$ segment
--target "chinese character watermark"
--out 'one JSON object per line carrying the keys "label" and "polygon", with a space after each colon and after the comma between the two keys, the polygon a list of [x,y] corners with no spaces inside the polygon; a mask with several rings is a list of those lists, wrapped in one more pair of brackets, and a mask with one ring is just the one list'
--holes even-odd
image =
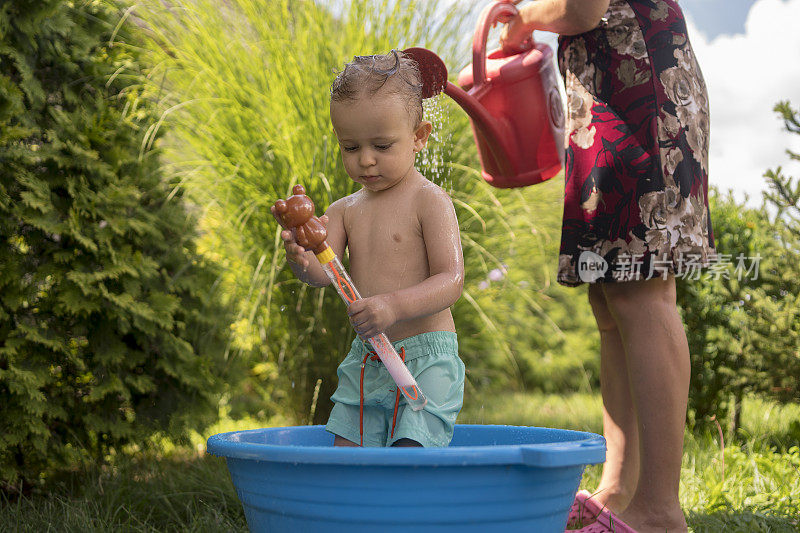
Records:
{"label": "chinese character watermark", "polygon": [[[641,254],[623,254],[617,256],[612,268],[612,275],[615,280],[622,281],[644,278],[648,279],[658,277],[666,279],[670,272],[674,272],[675,277],[680,279],[697,280],[702,278],[715,280],[726,279],[749,280],[753,281],[759,279],[760,253],[753,256],[745,256],[742,252],[733,258],[731,254],[717,254],[704,260],[700,253],[678,254],[671,257],[666,254],[661,256]],[[578,271],[581,280],[587,282],[594,281],[605,276],[609,266],[602,257],[592,252],[584,251],[579,258]]]}

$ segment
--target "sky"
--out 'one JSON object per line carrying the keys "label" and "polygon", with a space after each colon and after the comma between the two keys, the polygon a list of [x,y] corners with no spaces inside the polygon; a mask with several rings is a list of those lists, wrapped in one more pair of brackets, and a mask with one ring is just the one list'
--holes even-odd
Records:
{"label": "sky", "polygon": [[786,132],[781,121],[772,109],[778,101],[789,100],[794,110],[800,107],[800,0],[683,0],[681,4],[686,14],[690,38],[708,87],[711,117],[711,143],[708,181],[722,190],[732,189],[739,200],[749,195],[749,205],[759,205],[761,196],[760,191],[768,189],[763,174],[768,169],[782,166],[785,174],[800,179],[800,163],[790,161],[785,149],[800,153],[800,136]]}
{"label": "sky", "polygon": [[[701,67],[709,92],[711,120],[711,139],[709,160],[709,183],[722,191],[732,190],[737,199],[755,207],[761,204],[761,191],[768,189],[763,173],[782,165],[784,174],[800,178],[800,162],[791,162],[786,152],[787,148],[800,153],[800,136],[785,132],[782,121],[772,109],[778,101],[789,100],[794,109],[800,108],[800,0],[678,0],[686,16],[690,40]],[[555,35],[538,32],[534,37],[556,47]],[[475,19],[481,9],[473,9]]]}

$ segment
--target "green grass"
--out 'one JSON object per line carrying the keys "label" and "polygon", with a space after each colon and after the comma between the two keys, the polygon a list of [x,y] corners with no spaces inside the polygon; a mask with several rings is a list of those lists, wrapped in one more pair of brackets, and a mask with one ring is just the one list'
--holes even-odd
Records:
{"label": "green grass", "polygon": [[561,428],[602,433],[602,403],[599,395],[578,393],[566,395],[516,393],[490,397],[491,402],[476,398],[465,397],[465,406],[458,418],[459,423],[521,425]]}
{"label": "green grass", "polygon": [[216,532],[247,531],[242,509],[232,485],[224,460],[212,457],[202,457],[185,450],[164,457],[146,457],[121,461],[116,465],[92,471],[71,473],[52,481],[47,493],[39,493],[10,502],[0,497],[0,530],[6,533],[19,532],[106,532],[115,531],[138,532]]}
{"label": "green grass", "polygon": [[[247,530],[241,508],[223,460],[198,454],[197,448],[166,448],[170,450],[157,456],[149,454],[118,461],[114,465],[86,472],[74,472],[50,481],[48,489],[13,501],[0,500],[0,532],[99,531],[163,532],[168,531],[226,532]],[[717,435],[686,435],[682,480],[682,504],[693,532],[796,532],[800,527],[800,454],[792,424],[800,422],[800,406],[778,406],[751,398],[744,405],[741,435],[736,444],[727,443],[724,453],[724,478],[722,455]],[[563,395],[511,394],[492,398],[491,403],[474,401],[466,406],[459,423],[532,425],[600,431],[601,402],[598,396],[586,394]],[[593,488],[599,480],[600,466],[587,467],[583,487]],[[212,432],[234,430],[238,425],[230,420],[213,427]],[[255,420],[241,422],[242,429],[254,427]]]}

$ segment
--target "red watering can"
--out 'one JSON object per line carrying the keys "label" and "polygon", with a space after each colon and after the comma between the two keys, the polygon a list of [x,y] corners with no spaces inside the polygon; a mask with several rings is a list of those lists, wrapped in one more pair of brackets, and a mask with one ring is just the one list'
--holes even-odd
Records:
{"label": "red watering can", "polygon": [[564,116],[551,49],[546,44],[527,41],[525,49],[516,53],[507,53],[499,49],[486,54],[486,47],[489,30],[498,22],[507,22],[517,15],[517,8],[507,0],[491,3],[482,13],[474,35],[473,46],[473,63],[458,75],[458,86],[447,80],[447,70],[443,61],[434,53],[421,47],[403,50],[419,63],[423,81],[423,97],[427,98],[443,91],[464,109],[470,117],[482,167],[482,176],[490,185],[501,188],[521,187],[538,183],[554,176],[562,169],[564,157]]}

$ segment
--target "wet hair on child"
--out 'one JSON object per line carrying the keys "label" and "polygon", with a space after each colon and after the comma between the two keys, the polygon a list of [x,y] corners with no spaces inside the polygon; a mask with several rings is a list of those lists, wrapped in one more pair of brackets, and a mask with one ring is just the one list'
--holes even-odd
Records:
{"label": "wet hair on child", "polygon": [[390,53],[364,56],[356,56],[338,73],[331,86],[331,102],[353,101],[364,95],[372,96],[385,86],[386,90],[404,100],[412,122],[412,126],[416,128],[421,122],[423,118],[422,93],[422,80],[418,64],[407,55],[393,49]]}

